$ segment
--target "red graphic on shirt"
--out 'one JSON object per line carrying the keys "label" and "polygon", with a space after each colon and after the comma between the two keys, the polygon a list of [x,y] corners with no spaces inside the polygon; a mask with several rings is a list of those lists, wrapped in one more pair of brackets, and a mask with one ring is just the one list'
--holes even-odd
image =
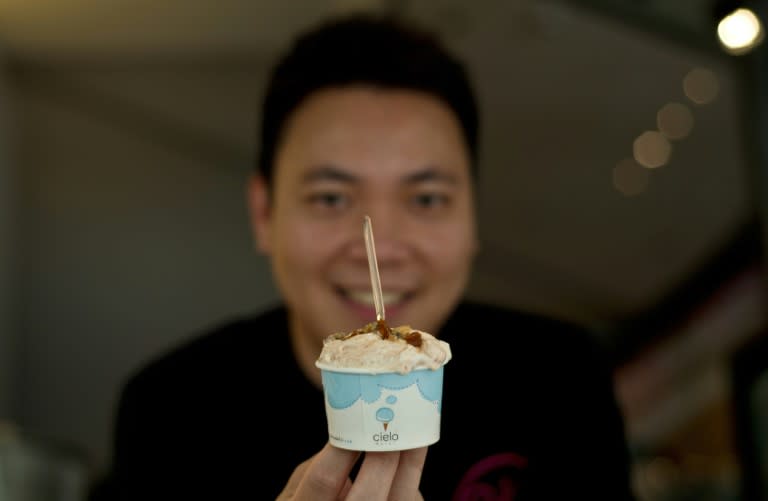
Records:
{"label": "red graphic on shirt", "polygon": [[475,463],[465,474],[459,483],[451,501],[514,501],[518,489],[517,478],[519,478],[520,471],[526,467],[528,462],[526,458],[514,453],[509,452],[491,455]]}

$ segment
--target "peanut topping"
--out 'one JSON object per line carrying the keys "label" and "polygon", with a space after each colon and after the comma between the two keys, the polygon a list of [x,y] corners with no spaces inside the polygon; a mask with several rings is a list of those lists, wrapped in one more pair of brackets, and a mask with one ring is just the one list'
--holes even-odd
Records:
{"label": "peanut topping", "polygon": [[409,326],[399,326],[391,329],[384,320],[377,320],[376,322],[372,322],[360,328],[354,330],[348,333],[337,333],[330,336],[334,339],[345,340],[358,335],[368,333],[377,333],[381,339],[395,341],[400,339],[417,348],[422,346],[422,338],[420,333],[414,330]]}

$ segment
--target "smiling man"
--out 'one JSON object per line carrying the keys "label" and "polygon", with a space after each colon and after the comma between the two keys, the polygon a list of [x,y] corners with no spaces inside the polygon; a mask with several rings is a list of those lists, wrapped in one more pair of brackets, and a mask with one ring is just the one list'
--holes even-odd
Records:
{"label": "smiling man", "polygon": [[[141,368],[124,387],[118,412],[112,475],[97,493],[107,499],[293,499],[436,500],[631,499],[622,417],[615,400],[610,372],[594,340],[581,329],[554,319],[467,302],[463,298],[477,246],[474,203],[478,118],[474,96],[463,66],[429,34],[389,19],[355,16],[327,22],[302,35],[274,69],[263,104],[259,162],[247,190],[253,230],[258,249],[269,258],[283,304],[205,333]],[[408,324],[449,341],[454,357],[445,374],[441,440],[428,449],[360,454],[329,446],[320,376],[315,364],[326,335],[352,330],[375,319],[362,226],[364,215],[371,216],[389,325]]]}
{"label": "smiling man", "polygon": [[476,247],[470,159],[458,119],[444,103],[426,92],[359,85],[319,90],[309,96],[284,125],[281,145],[275,158],[271,186],[261,174],[254,177],[250,188],[251,213],[259,248],[271,257],[275,279],[288,308],[291,339],[303,370],[317,384],[320,376],[314,365],[325,337],[334,332],[353,330],[376,318],[361,225],[365,214],[370,215],[375,229],[378,261],[389,324],[408,324],[436,333],[460,298],[467,281]]}

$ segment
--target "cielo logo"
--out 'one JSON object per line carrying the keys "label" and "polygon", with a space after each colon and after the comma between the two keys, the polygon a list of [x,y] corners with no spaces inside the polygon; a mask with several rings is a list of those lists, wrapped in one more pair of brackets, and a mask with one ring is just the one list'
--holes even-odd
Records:
{"label": "cielo logo", "polygon": [[[398,434],[391,431],[387,432],[388,424],[395,419],[395,413],[391,407],[381,407],[376,412],[376,419],[383,424],[384,433],[375,433],[372,438],[376,443],[383,442],[390,442],[397,441],[399,438]],[[393,405],[397,402],[397,398],[393,395],[389,395],[385,400],[386,404]]]}
{"label": "cielo logo", "polygon": [[384,433],[377,433],[373,435],[373,439],[376,443],[383,442],[393,442],[398,440],[399,438],[398,434],[393,432],[386,432]]}

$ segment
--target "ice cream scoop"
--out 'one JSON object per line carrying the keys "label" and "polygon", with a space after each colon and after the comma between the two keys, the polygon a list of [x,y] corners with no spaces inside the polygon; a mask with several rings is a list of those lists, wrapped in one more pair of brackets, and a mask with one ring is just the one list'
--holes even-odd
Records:
{"label": "ice cream scoop", "polygon": [[416,369],[427,369],[436,370],[452,358],[449,344],[428,333],[405,326],[389,329],[381,320],[349,333],[332,334],[324,340],[323,349],[315,365],[322,369],[335,370],[343,369],[362,370],[372,374],[390,372],[406,374]]}

